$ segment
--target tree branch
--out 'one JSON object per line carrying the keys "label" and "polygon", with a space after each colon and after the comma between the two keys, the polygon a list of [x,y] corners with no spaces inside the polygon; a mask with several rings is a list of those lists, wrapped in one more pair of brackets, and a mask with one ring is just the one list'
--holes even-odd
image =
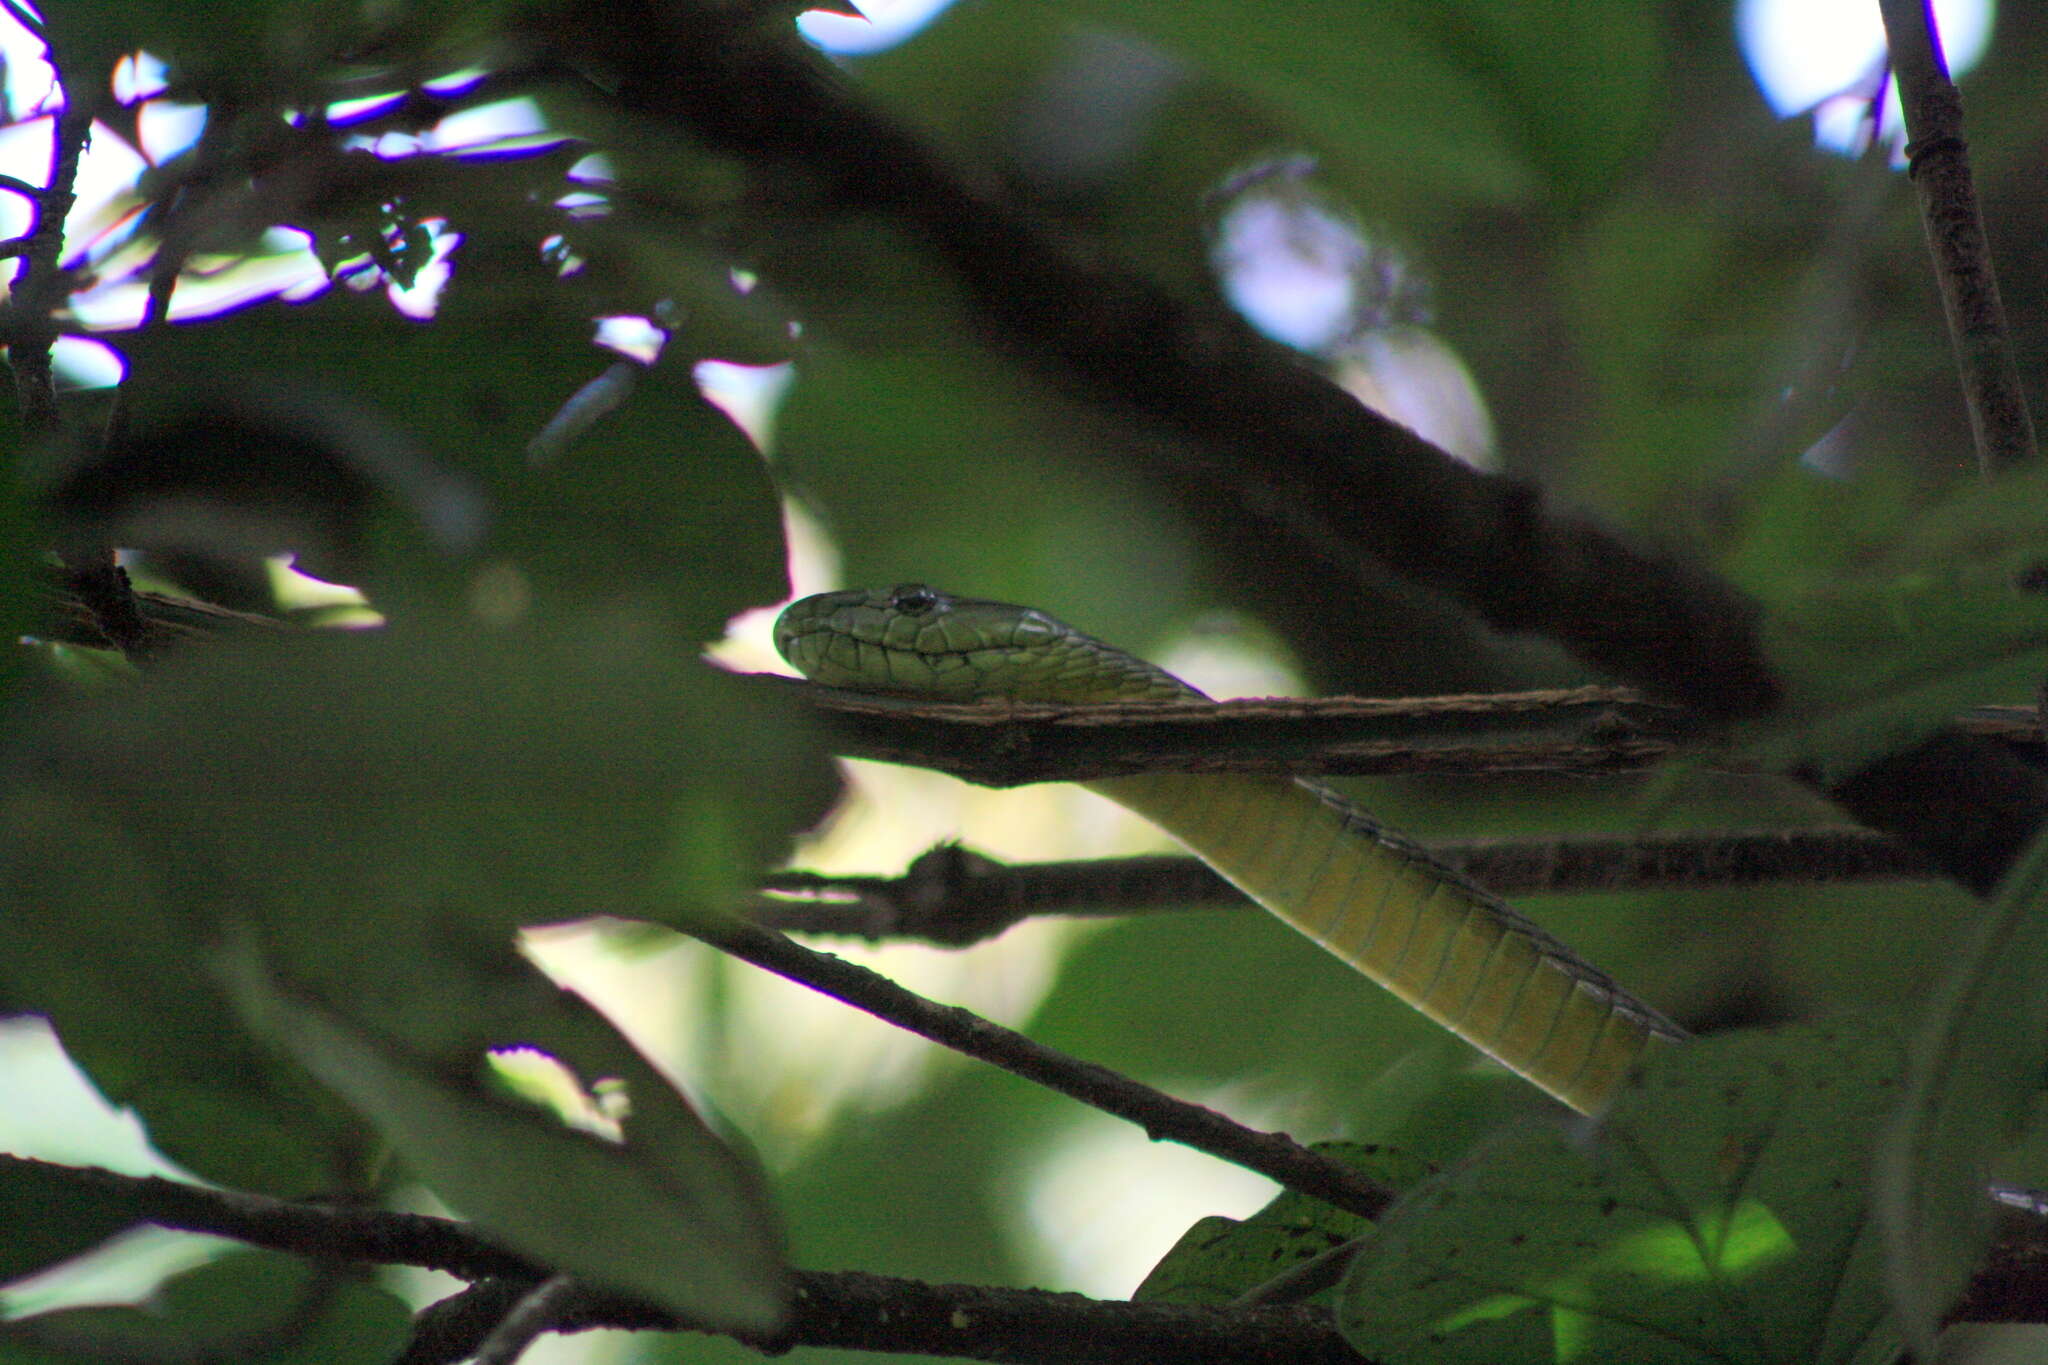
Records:
{"label": "tree branch", "polygon": [[[276,617],[236,611],[192,598],[129,589],[128,596],[139,622],[140,652],[146,658],[178,644],[252,631],[273,632],[292,628],[290,622]],[[97,614],[71,573],[43,567],[36,585],[41,601],[34,633],[43,640],[89,648],[106,648],[109,642]]]}
{"label": "tree branch", "polygon": [[1879,0],[1910,140],[1907,150],[1980,467],[1986,474],[2035,460],[2037,454],[2035,430],[2006,335],[2004,314],[1963,136],[1963,109],[1942,52],[1929,0]]}
{"label": "tree branch", "polygon": [[[902,1352],[1037,1365],[1289,1365],[1362,1365],[1323,1313],[1306,1307],[1253,1308],[1100,1301],[1066,1293],[925,1282],[853,1272],[798,1271],[790,1324],[778,1341],[747,1343],[770,1352],[808,1346]],[[221,1236],[310,1258],[441,1269],[472,1281],[474,1286],[422,1312],[402,1365],[449,1365],[471,1354],[515,1305],[550,1277],[547,1271],[491,1244],[469,1225],[425,1215],[283,1202],[256,1195],[0,1154],[0,1180],[20,1180],[118,1203],[142,1223]],[[1967,1292],[1953,1321],[2036,1322],[2048,1315],[2048,1226],[2037,1216],[2007,1209],[1994,1250]],[[558,1307],[549,1329],[693,1330],[689,1325],[634,1301],[584,1288]]]}
{"label": "tree branch", "polygon": [[534,1290],[535,1282],[528,1279],[492,1278],[477,1281],[464,1289],[427,1305],[415,1316],[412,1337],[394,1365],[451,1365],[474,1355],[492,1331]]}
{"label": "tree branch", "polygon": [[1365,1217],[1375,1217],[1392,1201],[1393,1193],[1344,1164],[1316,1154],[1286,1136],[1250,1129],[1207,1108],[1178,1100],[1096,1064],[1081,1061],[958,1007],[937,1004],[866,968],[798,945],[780,934],[743,922],[697,931],[699,937],[717,948],[941,1045],[990,1064],[1140,1126],[1152,1140],[1172,1140],[1265,1175],[1283,1185]]}
{"label": "tree branch", "polygon": [[51,319],[64,298],[66,284],[61,268],[65,221],[75,202],[74,186],[83,149],[90,135],[92,114],[84,102],[68,98],[53,128],[48,184],[31,195],[32,225],[23,240],[20,263],[11,288],[18,308],[9,339],[8,357],[15,376],[16,394],[25,435],[32,441],[48,442],[59,436],[64,428],[57,407],[50,352],[57,334]]}
{"label": "tree branch", "polygon": [[555,1322],[576,1302],[578,1291],[576,1283],[565,1275],[555,1275],[533,1287],[514,1303],[473,1351],[474,1365],[513,1365],[535,1339],[553,1328]]}
{"label": "tree branch", "polygon": [[[1234,1307],[1093,1300],[1080,1295],[963,1284],[940,1284],[858,1273],[797,1272],[792,1320],[783,1337],[774,1343],[747,1343],[768,1352],[801,1345],[1043,1365],[1336,1365],[1368,1365],[1340,1338],[1326,1311],[1297,1307]],[[471,1354],[511,1290],[483,1285],[435,1305],[424,1314],[416,1341],[432,1340],[434,1348],[409,1350],[400,1365],[451,1365]],[[564,1333],[590,1329],[691,1330],[669,1316],[587,1288],[554,1317],[550,1328]]]}
{"label": "tree branch", "polygon": [[[751,914],[755,923],[778,931],[922,941],[959,948],[991,938],[1028,918],[1050,915],[1097,917],[1247,905],[1241,893],[1197,858],[1161,855],[1011,865],[950,843],[921,854],[900,877],[838,877],[788,871],[767,877]],[[1933,878],[1937,871],[1923,857],[1879,834],[1851,828],[1651,837],[1613,837],[1434,844],[1430,853],[1503,896],[1761,885],[1784,880],[1811,884]]]}
{"label": "tree branch", "polygon": [[[840,730],[839,752],[932,768],[988,785],[1095,778],[1139,771],[1249,771],[1282,773],[1488,775],[1532,772],[1606,774],[1645,770],[1672,758],[1688,728],[1676,714],[1608,688],[1503,695],[1525,711],[1489,711],[1490,697],[1383,702],[1349,699],[1208,703],[1132,703],[1111,707],[1033,707],[1002,703],[967,706],[870,697],[762,675],[763,687],[799,688]],[[1797,774],[1864,824],[1919,852],[1932,868],[1981,895],[1995,887],[2048,813],[2048,777],[2014,750],[2040,751],[2039,718],[2008,707],[1982,707],[1907,751],[1885,757],[1828,788],[1817,774]],[[1361,719],[1374,726],[1394,721],[1412,733],[1440,732],[1430,744],[1356,739]],[[1468,745],[1442,730],[1477,722],[1495,741]],[[1614,707],[1604,716],[1574,709],[1590,697]],[[1319,743],[1301,743],[1295,724],[1322,729]],[[1503,727],[1507,719],[1530,726],[1519,738]],[[1542,711],[1556,705],[1557,724],[1546,729]]]}
{"label": "tree branch", "polygon": [[1503,694],[1384,700],[1348,697],[1066,705],[926,702],[851,692],[769,675],[753,675],[753,685],[778,691],[795,690],[828,718],[846,755],[927,767],[991,787],[1089,779],[1157,771],[1362,775],[1412,774],[1477,775],[1559,772],[1587,775],[1647,770],[1673,756],[1678,738],[1698,726],[1682,713],[1623,689],[1593,687]]}
{"label": "tree branch", "polygon": [[[66,433],[58,407],[51,355],[57,331],[53,318],[64,300],[67,284],[62,268],[65,222],[73,206],[78,167],[93,124],[91,104],[63,80],[64,106],[54,125],[47,186],[28,194],[34,218],[19,253],[20,267],[13,280],[14,314],[7,348],[25,440],[30,447],[50,451],[61,447]],[[100,637],[97,642],[136,657],[147,651],[147,633],[124,570],[116,563],[113,547],[102,543],[68,543],[57,547],[77,599],[85,606]],[[49,57],[62,82],[62,67],[53,48]]]}
{"label": "tree branch", "polygon": [[395,1211],[288,1202],[253,1193],[203,1186],[157,1177],[129,1176],[98,1168],[76,1167],[0,1152],[0,1181],[57,1191],[66,1188],[101,1201],[117,1203],[141,1221],[172,1230],[218,1235],[301,1256],[411,1266],[442,1271],[469,1281],[505,1275],[537,1281],[548,1272],[528,1260],[493,1245],[467,1225],[447,1219]]}
{"label": "tree branch", "polygon": [[[973,1285],[948,1285],[851,1272],[798,1271],[790,1326],[777,1342],[748,1344],[780,1351],[799,1345],[919,1353],[1040,1365],[1127,1365],[1135,1360],[1165,1365],[1281,1365],[1293,1361],[1361,1365],[1322,1313],[1298,1308],[1253,1310],[1091,1300],[1080,1295]],[[212,1234],[311,1258],[412,1266],[447,1271],[477,1285],[423,1312],[406,1365],[451,1362],[469,1356],[509,1311],[549,1277],[548,1271],[489,1243],[470,1225],[425,1215],[289,1203],[252,1194],[0,1155],[0,1180],[26,1175],[37,1182],[119,1202],[139,1220],[175,1230]],[[691,1330],[690,1325],[632,1300],[584,1288],[552,1316],[549,1329]]]}

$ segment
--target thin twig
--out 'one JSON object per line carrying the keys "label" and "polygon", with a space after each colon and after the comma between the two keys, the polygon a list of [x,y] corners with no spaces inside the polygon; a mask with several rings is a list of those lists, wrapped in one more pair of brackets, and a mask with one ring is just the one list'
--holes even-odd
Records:
{"label": "thin twig", "polygon": [[[959,948],[993,937],[1029,918],[1052,915],[1098,917],[1247,905],[1241,893],[1198,859],[1170,854],[1010,865],[955,844],[942,844],[922,855],[899,877],[835,877],[792,871],[769,876],[752,911],[754,923],[781,931],[923,941]],[[1501,895],[1516,896],[1670,888],[1718,888],[1789,882],[1812,884],[1932,878],[1938,874],[1921,856],[1878,834],[1856,828],[1432,844],[1432,854]]]}
{"label": "thin twig", "polygon": [[[66,219],[75,202],[77,170],[92,128],[92,107],[65,82],[65,105],[54,126],[48,185],[32,196],[33,225],[26,236],[13,286],[19,313],[8,348],[24,435],[31,444],[49,449],[62,444],[66,431],[58,408],[51,354],[57,331],[53,318],[64,298],[66,283],[61,267]],[[106,642],[134,657],[147,653],[147,632],[125,573],[116,562],[112,545],[74,541],[57,546],[73,587]]]}
{"label": "thin twig", "polygon": [[449,1365],[472,1357],[489,1335],[534,1287],[534,1281],[526,1279],[491,1278],[480,1280],[423,1308],[415,1317],[412,1336],[394,1365]]}
{"label": "thin twig", "polygon": [[19,0],[5,0],[4,6],[10,18],[34,36],[46,37],[46,30],[41,18],[34,10]]}
{"label": "thin twig", "polygon": [[1081,1061],[958,1007],[937,1004],[864,967],[800,946],[782,935],[748,924],[736,923],[698,931],[701,938],[724,951],[939,1044],[988,1063],[1142,1127],[1151,1139],[1174,1141],[1260,1173],[1284,1185],[1365,1217],[1376,1217],[1392,1201],[1393,1192],[1343,1164],[1310,1151],[1285,1135],[1254,1130],[1204,1107],[1174,1098],[1093,1063]]}
{"label": "thin twig", "polygon": [[[983,785],[1003,787],[1046,781],[1085,781],[1140,772],[1254,772],[1297,775],[1604,776],[1649,771],[1668,761],[1701,735],[1695,718],[1624,689],[1591,687],[1510,693],[1391,699],[1339,697],[1069,705],[929,702],[858,693],[774,675],[754,674],[746,682],[772,694],[793,695],[817,710],[833,732],[835,751],[848,756],[926,767]],[[1979,707],[1961,719],[1972,732],[2026,745],[2039,745],[2032,719],[2015,724],[2008,708]]]}
{"label": "thin twig", "polygon": [[1232,1300],[1233,1306],[1244,1307],[1302,1302],[1336,1285],[1364,1245],[1363,1239],[1353,1238],[1330,1248],[1245,1291]]}
{"label": "thin twig", "polygon": [[[851,1273],[827,1275],[798,1272],[792,1319],[782,1341],[857,1350],[897,1352],[1029,1365],[1370,1365],[1339,1337],[1328,1313],[1304,1306],[1246,1308],[1177,1303],[1100,1301],[1073,1294],[920,1281]],[[616,1307],[591,1301],[580,1314],[558,1324],[559,1331],[615,1325]]]}
{"label": "thin twig", "polygon": [[566,1275],[555,1275],[532,1288],[516,1302],[474,1352],[474,1365],[513,1365],[531,1343],[552,1327],[555,1320],[569,1303],[576,1290],[576,1282]]}
{"label": "thin twig", "polygon": [[1945,63],[1929,0],[1879,0],[1910,139],[1907,149],[1981,470],[1987,474],[2033,461],[2037,453],[2034,427],[2011,352],[1991,256],[1971,172],[1961,100]]}
{"label": "thin twig", "polygon": [[[1567,725],[1519,742],[1457,743],[1456,722],[1431,715],[1451,736],[1422,743],[1354,743],[1360,719],[1343,718],[1309,744],[1291,729],[1329,705],[1357,705],[1357,699],[1268,703],[1132,703],[1114,709],[1120,714],[1083,717],[1080,708],[945,705],[866,697],[782,678],[756,676],[755,686],[796,690],[828,717],[840,753],[925,766],[992,787],[1051,780],[1087,780],[1137,771],[1486,775],[1521,773],[1603,775],[1647,770],[1669,760],[1690,730],[1682,712],[1613,708],[1613,724]],[[2015,752],[2008,735],[1942,730],[1906,753],[1883,758],[1846,781],[1826,784],[1819,773],[1796,773],[1836,800],[1856,822],[1892,836],[1921,853],[1944,875],[1981,894],[1997,884],[2048,813],[2048,778]],[[1244,706],[1287,708],[1293,718],[1242,716]],[[2038,750],[2040,737],[2029,723],[2018,742]]]}
{"label": "thin twig", "polygon": [[[290,621],[277,617],[236,611],[195,599],[130,588],[127,595],[139,620],[139,650],[128,651],[152,656],[174,645],[224,637],[276,632],[293,628]],[[32,634],[45,641],[91,648],[104,648],[109,644],[99,616],[72,574],[52,568],[38,573],[37,591],[42,600]]]}
{"label": "thin twig", "polygon": [[65,284],[61,271],[65,221],[76,199],[74,190],[79,163],[91,130],[92,112],[83,102],[68,98],[53,131],[48,185],[31,196],[33,219],[11,288],[20,313],[8,346],[24,432],[33,440],[48,442],[59,436],[64,428],[57,407],[50,352],[57,334],[51,319],[64,296]]}

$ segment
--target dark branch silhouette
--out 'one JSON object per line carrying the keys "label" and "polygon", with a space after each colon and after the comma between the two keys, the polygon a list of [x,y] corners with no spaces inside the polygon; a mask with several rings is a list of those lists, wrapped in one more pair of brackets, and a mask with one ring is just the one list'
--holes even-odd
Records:
{"label": "dark branch silhouette", "polygon": [[1907,152],[1981,470],[1989,473],[2031,462],[2037,457],[2036,434],[2007,335],[2005,318],[1971,170],[1960,96],[1950,77],[1928,0],[1879,0],[1910,142]]}
{"label": "dark branch silhouette", "polygon": [[[19,242],[19,268],[12,283],[14,303],[6,324],[7,354],[25,443],[48,459],[62,451],[67,433],[57,402],[51,350],[58,334],[54,316],[65,299],[70,283],[61,267],[65,221],[75,202],[74,186],[93,120],[90,102],[66,84],[65,106],[53,124],[50,166],[46,185],[26,192],[33,213],[30,229]],[[139,657],[147,652],[147,633],[124,571],[117,565],[112,545],[69,542],[57,547],[74,595],[88,613],[97,637],[92,643]],[[62,75],[54,48],[50,60]]]}
{"label": "dark branch silhouette", "polygon": [[1592,775],[1645,771],[1672,757],[1689,726],[1686,714],[1623,689],[1590,687],[1518,693],[1385,700],[1348,697],[1066,705],[928,702],[866,694],[756,674],[750,685],[796,693],[825,716],[844,755],[923,766],[990,787],[1090,779],[1156,771],[1361,775],[1499,775],[1555,772]]}
{"label": "dark branch silhouette", "polygon": [[1176,1099],[1094,1063],[1083,1062],[959,1007],[937,1004],[864,967],[803,947],[779,934],[748,924],[737,923],[697,932],[721,950],[871,1014],[887,1022],[1140,1126],[1151,1139],[1174,1141],[1260,1173],[1284,1185],[1365,1217],[1375,1217],[1392,1201],[1393,1193],[1346,1165],[1308,1150],[1287,1136],[1253,1130],[1204,1107]]}
{"label": "dark branch silhouette", "polygon": [[[1100,1301],[1073,1294],[975,1285],[942,1284],[848,1272],[797,1271],[790,1324],[776,1341],[747,1343],[768,1352],[808,1346],[903,1352],[1034,1365],[1223,1365],[1234,1361],[1254,1365],[1362,1365],[1322,1312],[1304,1307],[1229,1307]],[[0,1179],[29,1178],[119,1204],[144,1224],[214,1235],[321,1260],[435,1268],[473,1282],[471,1287],[422,1311],[403,1365],[449,1365],[473,1353],[514,1308],[551,1277],[548,1271],[490,1243],[468,1224],[424,1215],[287,1202],[241,1192],[0,1155]],[[1993,1253],[1974,1278],[1952,1321],[2038,1322],[2048,1318],[2048,1223],[2031,1214],[2007,1209]],[[585,1288],[557,1299],[549,1329],[692,1330],[690,1324],[626,1298]]]}
{"label": "dark branch silhouette", "polygon": [[[1249,905],[1238,891],[1197,858],[1161,855],[1011,865],[950,843],[922,854],[900,877],[838,877],[787,871],[767,878],[751,915],[757,925],[784,931],[883,939],[911,939],[960,948],[995,936],[1027,918],[1051,915],[1097,917]],[[1821,883],[1932,878],[1937,873],[1923,857],[1878,834],[1853,828],[1432,844],[1431,853],[1501,895],[1514,896],[1682,887],[1730,887],[1781,882]]]}

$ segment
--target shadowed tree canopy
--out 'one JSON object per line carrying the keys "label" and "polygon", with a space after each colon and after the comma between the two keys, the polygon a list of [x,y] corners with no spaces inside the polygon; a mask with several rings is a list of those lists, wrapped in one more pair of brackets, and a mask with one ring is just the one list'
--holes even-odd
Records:
{"label": "shadowed tree canopy", "polygon": [[[959,1358],[1033,1362],[1894,1361],[1956,1323],[2048,1324],[2038,1085],[2048,1054],[2048,794],[2037,704],[2048,669],[2048,489],[2028,415],[2048,358],[2048,147],[2038,134],[2048,23],[2008,5],[1959,95],[1920,4],[1883,5],[1894,53],[1808,116],[1774,116],[1736,36],[1759,5],[959,0],[899,45],[827,54],[818,17],[773,0],[154,3],[1,4],[0,263],[7,267],[0,546],[0,1087],[27,1097],[0,1135],[0,1360],[511,1361],[550,1331],[635,1362]],[[1552,931],[1687,1031],[1583,1123],[1252,908],[1213,871],[1035,788],[1011,802],[833,767],[838,755],[1013,787],[1163,772],[1323,779]],[[934,703],[761,676],[746,615],[833,581],[1027,603],[1227,691],[1233,666],[1297,698],[1062,706]],[[1153,1149],[1105,1157],[1109,1129],[1179,1144],[1274,1182],[1217,1217]],[[1864,118],[1847,155],[1814,141],[1847,110]],[[448,1271],[453,1291],[382,1276],[388,1265]],[[111,1266],[145,1288],[111,1303],[90,1276]],[[1907,129],[1877,123],[1895,67]]]}

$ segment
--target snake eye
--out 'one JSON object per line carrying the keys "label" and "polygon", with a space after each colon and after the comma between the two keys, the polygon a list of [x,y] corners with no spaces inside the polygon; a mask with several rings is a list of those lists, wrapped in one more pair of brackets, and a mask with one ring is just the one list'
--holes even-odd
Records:
{"label": "snake eye", "polygon": [[894,589],[891,596],[892,609],[908,614],[922,614],[930,611],[938,604],[938,595],[930,588],[921,584],[904,584]]}

